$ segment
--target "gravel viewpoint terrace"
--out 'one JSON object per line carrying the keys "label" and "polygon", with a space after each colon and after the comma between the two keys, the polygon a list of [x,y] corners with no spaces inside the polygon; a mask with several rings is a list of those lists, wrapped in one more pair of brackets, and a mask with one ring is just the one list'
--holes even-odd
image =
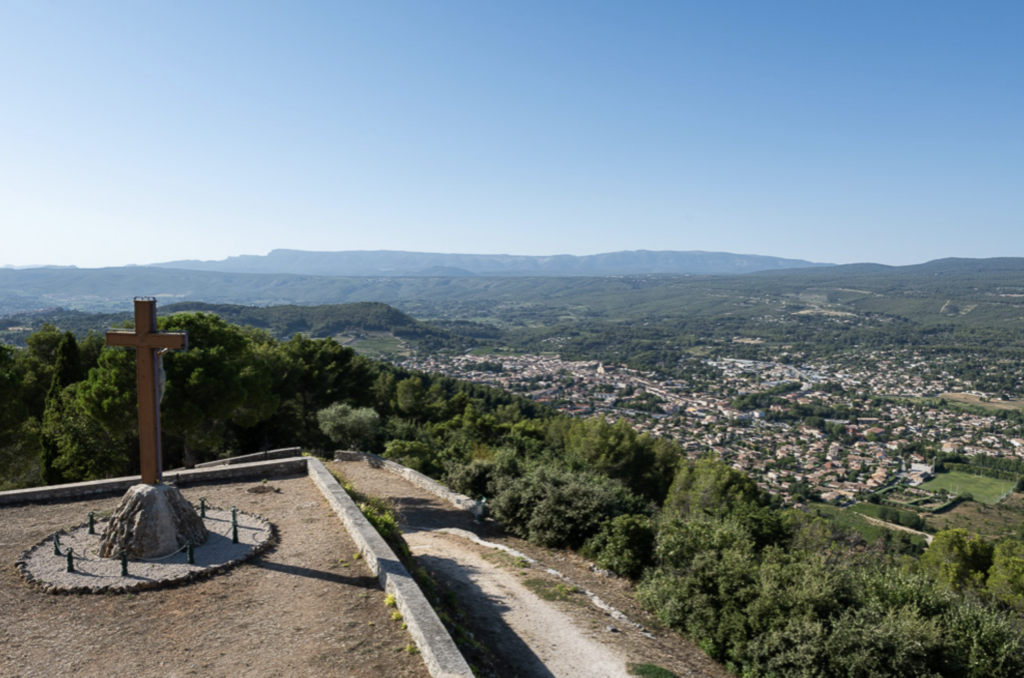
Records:
{"label": "gravel viewpoint terrace", "polygon": [[307,475],[270,480],[279,491],[253,495],[244,491],[259,484],[254,482],[186,487],[181,492],[195,505],[204,496],[211,505],[265,515],[278,529],[278,544],[257,559],[221,575],[189,585],[122,595],[48,595],[20,579],[12,565],[21,552],[60,529],[84,523],[89,511],[111,511],[120,497],[0,508],[0,559],[5,565],[0,576],[0,674],[6,678],[34,676],[136,676],[140,678],[270,676],[428,677],[428,672],[408,633],[393,618],[377,579],[356,555],[355,545]]}

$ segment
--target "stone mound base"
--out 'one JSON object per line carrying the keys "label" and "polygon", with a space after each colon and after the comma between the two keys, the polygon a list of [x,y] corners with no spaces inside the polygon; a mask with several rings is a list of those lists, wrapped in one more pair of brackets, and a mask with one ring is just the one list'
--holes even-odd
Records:
{"label": "stone mound base", "polygon": [[121,577],[121,562],[119,558],[99,558],[101,536],[106,520],[96,522],[96,535],[89,535],[86,524],[59,533],[61,552],[66,555],[68,548],[73,549],[74,573],[67,573],[67,556],[53,554],[53,537],[45,539],[22,553],[15,563],[16,568],[25,579],[47,593],[122,593],[182,584],[224,572],[261,553],[272,545],[274,538],[274,528],[264,517],[238,511],[238,544],[232,544],[231,511],[207,508],[204,524],[210,535],[205,543],[194,548],[195,565],[188,565],[185,549],[162,558],[145,560],[129,559],[127,577]]}
{"label": "stone mound base", "polygon": [[206,541],[208,532],[197,512],[175,486],[162,484],[155,485],[139,484],[129,489],[105,526],[100,542],[99,555],[104,558],[119,557],[120,551],[126,551],[130,557],[141,559],[152,559],[164,557],[177,551],[190,542],[198,546]]}

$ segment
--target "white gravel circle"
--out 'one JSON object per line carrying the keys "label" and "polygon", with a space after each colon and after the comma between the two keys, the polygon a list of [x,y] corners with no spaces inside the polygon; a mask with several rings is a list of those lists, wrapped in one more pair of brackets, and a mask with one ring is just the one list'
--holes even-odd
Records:
{"label": "white gravel circle", "polygon": [[61,552],[66,554],[69,547],[73,550],[74,572],[67,572],[67,556],[54,554],[52,536],[23,552],[15,564],[26,580],[51,593],[80,593],[123,592],[155,588],[189,581],[222,572],[262,552],[273,542],[273,526],[261,516],[237,512],[238,543],[232,543],[231,511],[207,508],[204,523],[210,534],[206,542],[194,548],[194,565],[188,565],[185,550],[160,559],[148,560],[128,560],[128,577],[122,577],[120,558],[98,558],[99,543],[106,520],[96,522],[95,535],[90,535],[86,524],[59,534]]}

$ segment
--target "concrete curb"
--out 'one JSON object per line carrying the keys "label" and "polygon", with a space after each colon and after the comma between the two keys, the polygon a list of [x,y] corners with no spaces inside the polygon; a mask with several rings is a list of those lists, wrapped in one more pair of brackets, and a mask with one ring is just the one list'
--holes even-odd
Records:
{"label": "concrete curb", "polygon": [[452,491],[425,475],[402,465],[371,453],[338,450],[334,454],[334,459],[338,461],[364,461],[377,468],[383,468],[404,478],[415,485],[450,503],[460,509],[472,512],[476,502],[469,497]]}
{"label": "concrete curb", "polygon": [[415,581],[385,541],[364,516],[354,502],[320,461],[315,458],[306,458],[308,473],[343,523],[370,567],[378,577],[385,591],[394,596],[399,610],[424,659],[430,674],[436,678],[472,678],[473,674],[451,637]]}
{"label": "concrete curb", "polygon": [[[163,481],[183,486],[191,484],[241,480],[247,478],[260,478],[307,472],[305,456],[287,459],[219,467],[166,472],[163,477]],[[120,478],[0,492],[0,506],[7,505],[81,499],[89,497],[122,493],[132,486],[141,483],[140,475]]]}

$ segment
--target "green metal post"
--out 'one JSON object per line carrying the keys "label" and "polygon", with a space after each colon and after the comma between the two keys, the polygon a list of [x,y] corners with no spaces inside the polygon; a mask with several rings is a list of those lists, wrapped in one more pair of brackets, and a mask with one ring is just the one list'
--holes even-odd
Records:
{"label": "green metal post", "polygon": [[206,507],[206,501],[204,497],[200,497],[200,517],[205,519]]}
{"label": "green metal post", "polygon": [[75,572],[73,560],[73,548],[69,547],[67,551],[67,573],[73,573]]}
{"label": "green metal post", "polygon": [[88,534],[93,535],[95,534],[95,516],[94,512],[90,511],[88,515]]}
{"label": "green metal post", "polygon": [[232,507],[231,511],[232,515],[232,543],[238,543],[237,507]]}
{"label": "green metal post", "polygon": [[194,544],[190,541],[187,545],[186,550],[187,558],[187,562],[190,566],[195,564],[194,553]]}
{"label": "green metal post", "polygon": [[54,555],[59,556],[63,555],[60,549],[59,533],[55,533],[53,537],[53,541]]}
{"label": "green metal post", "polygon": [[487,500],[485,496],[484,498],[477,500],[473,510],[474,516],[474,522],[477,524],[481,524],[486,520],[488,513]]}
{"label": "green metal post", "polygon": [[120,550],[121,572],[121,577],[128,577],[128,553],[124,550]]}

